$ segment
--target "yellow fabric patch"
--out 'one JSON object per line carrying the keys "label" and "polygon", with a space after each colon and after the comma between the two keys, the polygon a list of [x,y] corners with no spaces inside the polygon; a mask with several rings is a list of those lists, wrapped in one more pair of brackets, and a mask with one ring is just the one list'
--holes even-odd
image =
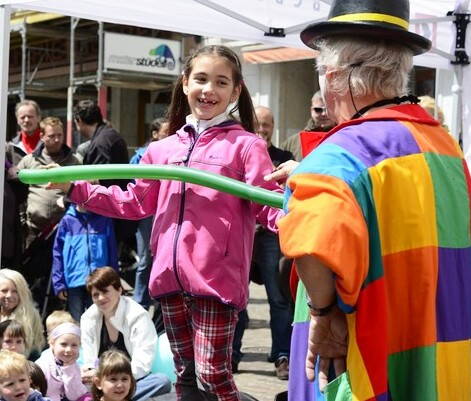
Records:
{"label": "yellow fabric patch", "polygon": [[438,400],[443,401],[471,401],[471,340],[450,342],[441,342],[437,343],[437,361],[436,365],[437,373]]}
{"label": "yellow fabric patch", "polygon": [[370,399],[374,396],[373,389],[361,355],[357,344],[356,333],[356,313],[346,315],[347,319],[349,340],[348,341],[347,365],[347,370],[349,374],[352,393],[352,401],[362,401]]}
{"label": "yellow fabric patch", "polygon": [[390,158],[369,169],[370,178],[372,182],[374,201],[377,214],[383,255],[421,247],[438,246],[435,209],[434,192],[431,174],[423,154],[416,154],[395,158]]}

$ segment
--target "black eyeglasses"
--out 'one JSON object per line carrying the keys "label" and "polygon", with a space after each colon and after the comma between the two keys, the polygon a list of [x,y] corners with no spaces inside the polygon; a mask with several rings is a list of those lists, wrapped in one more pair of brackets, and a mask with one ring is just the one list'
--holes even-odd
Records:
{"label": "black eyeglasses", "polygon": [[314,107],[312,108],[316,113],[320,113],[318,114],[325,112],[326,108],[324,107]]}

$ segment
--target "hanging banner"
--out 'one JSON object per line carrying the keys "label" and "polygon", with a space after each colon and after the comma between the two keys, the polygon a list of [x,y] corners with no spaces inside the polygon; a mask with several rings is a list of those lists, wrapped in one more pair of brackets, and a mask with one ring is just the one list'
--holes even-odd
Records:
{"label": "hanging banner", "polygon": [[121,34],[105,32],[104,37],[104,66],[106,70],[120,70],[159,74],[163,74],[179,76],[181,68],[180,58],[181,52],[181,43],[178,41]]}

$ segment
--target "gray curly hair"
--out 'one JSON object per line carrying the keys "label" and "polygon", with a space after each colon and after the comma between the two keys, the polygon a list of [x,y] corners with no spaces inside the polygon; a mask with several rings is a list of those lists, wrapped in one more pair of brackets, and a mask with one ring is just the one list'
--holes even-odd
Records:
{"label": "gray curly hair", "polygon": [[397,44],[388,43],[382,40],[371,40],[363,38],[356,38],[341,36],[320,39],[316,44],[320,51],[317,60],[317,67],[328,66],[334,68],[338,72],[330,82],[330,89],[341,96],[347,93],[349,86],[349,74],[351,74],[350,83],[352,90],[352,96],[359,97],[372,95],[384,98],[390,98],[406,94],[409,80],[409,74],[413,65],[412,60],[413,54],[407,47]]}

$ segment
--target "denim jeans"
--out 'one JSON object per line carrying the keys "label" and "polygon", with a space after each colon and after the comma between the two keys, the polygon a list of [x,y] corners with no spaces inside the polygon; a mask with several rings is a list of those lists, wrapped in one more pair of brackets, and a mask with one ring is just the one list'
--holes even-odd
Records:
{"label": "denim jeans", "polygon": [[269,361],[274,361],[283,356],[289,356],[291,337],[293,314],[292,309],[288,301],[281,292],[279,281],[279,262],[281,255],[279,244],[278,236],[275,234],[266,230],[257,231],[254,246],[254,256],[259,267],[261,276],[265,286],[268,298],[270,314],[270,325],[272,341],[272,346]]}
{"label": "denim jeans", "polygon": [[150,398],[163,394],[169,393],[171,390],[171,383],[167,376],[163,374],[157,373],[151,373],[139,379],[136,383],[136,390],[133,397],[132,396],[132,401],[144,401]]}
{"label": "denim jeans", "polygon": [[150,272],[152,265],[152,258],[150,250],[150,237],[152,228],[153,216],[148,217],[139,221],[136,234],[137,252],[139,258],[139,262],[137,267],[135,279],[134,300],[147,309],[148,309],[151,303],[151,299],[149,293],[148,288]]}
{"label": "denim jeans", "polygon": [[239,363],[243,355],[241,351],[242,345],[242,340],[244,333],[249,321],[249,317],[246,308],[238,313],[238,319],[234,334],[232,357],[234,362]]}
{"label": "denim jeans", "polygon": [[80,286],[73,288],[68,288],[67,291],[68,295],[67,300],[67,307],[74,320],[80,322],[81,316],[87,308],[91,306],[92,302],[91,297],[87,291],[85,286]]}

